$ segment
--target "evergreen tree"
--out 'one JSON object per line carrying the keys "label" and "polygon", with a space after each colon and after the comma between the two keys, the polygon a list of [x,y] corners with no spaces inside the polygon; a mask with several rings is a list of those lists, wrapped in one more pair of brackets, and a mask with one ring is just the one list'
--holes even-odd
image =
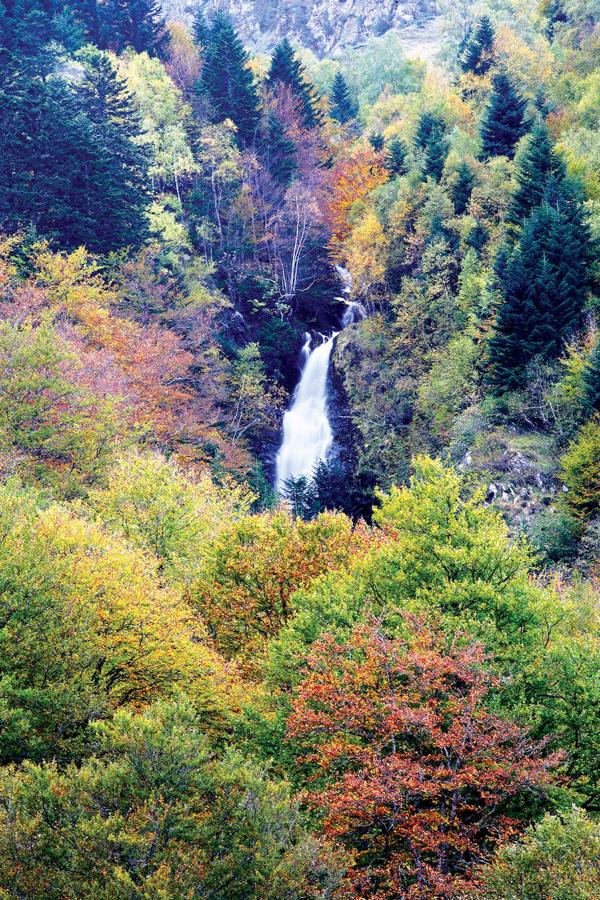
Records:
{"label": "evergreen tree", "polygon": [[331,116],[342,124],[344,124],[357,116],[357,107],[352,97],[346,81],[341,72],[337,72],[334,79],[330,96],[331,110]]}
{"label": "evergreen tree", "polygon": [[145,213],[147,198],[146,186],[148,161],[147,152],[140,146],[141,126],[139,114],[123,80],[118,76],[108,56],[100,51],[88,48],[80,54],[85,66],[84,80],[78,89],[80,104],[90,125],[97,161],[94,184],[88,200],[88,208],[96,224],[94,234],[86,243],[90,249],[97,248],[104,252],[109,248],[140,244],[145,236],[147,227]]}
{"label": "evergreen tree", "polygon": [[294,52],[289,40],[286,38],[275,47],[267,79],[267,83],[274,88],[278,84],[285,84],[291,89],[298,102],[299,110],[303,126],[308,129],[314,128],[322,123],[322,115],[318,107],[318,99],[315,89],[306,78],[304,67]]}
{"label": "evergreen tree", "polygon": [[487,16],[483,16],[475,29],[471,29],[460,55],[460,64],[464,72],[470,72],[477,75],[485,75],[494,63],[493,44],[494,46],[495,33],[490,20]]}
{"label": "evergreen tree", "polygon": [[268,116],[265,128],[259,142],[259,151],[266,167],[274,181],[285,188],[290,184],[297,167],[296,157],[297,153],[296,143],[287,137],[285,129],[279,118],[272,111]]}
{"label": "evergreen tree", "polygon": [[139,53],[146,52],[150,55],[159,56],[163,55],[168,44],[168,33],[158,0],[107,0],[101,7],[101,23],[100,30],[102,38],[101,47],[119,53],[129,46]]}
{"label": "evergreen tree", "polygon": [[431,176],[436,181],[440,180],[448,150],[445,121],[440,117],[427,111],[422,113],[419,120],[415,137],[415,147],[423,152],[423,174]]}
{"label": "evergreen tree", "polygon": [[511,81],[503,71],[495,76],[493,83],[493,90],[483,115],[480,127],[480,134],[482,149],[482,158],[486,159],[493,156],[504,156],[512,158],[517,142],[526,132],[528,127],[525,118],[526,101],[518,94]]}
{"label": "evergreen tree", "polygon": [[473,248],[476,252],[479,255],[485,246],[489,238],[489,233],[487,228],[481,221],[477,221],[467,235],[465,241],[466,245]]}
{"label": "evergreen tree", "polygon": [[508,221],[516,225],[521,225],[535,207],[541,204],[545,196],[551,179],[563,180],[565,173],[565,167],[561,159],[554,151],[548,130],[544,124],[538,124],[528,136],[524,145],[515,158],[517,187],[510,204],[507,216]]}
{"label": "evergreen tree", "polygon": [[375,152],[379,152],[383,150],[384,144],[384,138],[380,133],[376,132],[369,135],[369,142]]}
{"label": "evergreen tree", "polygon": [[585,411],[590,415],[596,412],[600,412],[600,340],[598,340],[593,350],[586,368],[583,375],[583,380],[584,396],[583,403]]}
{"label": "evergreen tree", "polygon": [[546,203],[537,208],[525,224],[520,240],[510,255],[502,255],[496,268],[502,299],[498,312],[495,333],[489,344],[491,367],[490,381],[500,390],[520,389],[525,385],[527,364],[535,357],[555,357],[561,350],[565,338],[579,326],[588,288],[591,284],[592,248],[589,232],[576,199],[564,189],[560,202],[553,206]]}
{"label": "evergreen tree", "polygon": [[407,159],[408,153],[408,149],[405,143],[400,139],[394,139],[389,145],[384,161],[384,166],[390,173],[390,177],[404,176],[408,171]]}
{"label": "evergreen tree", "polygon": [[457,215],[464,215],[467,209],[475,181],[475,178],[471,168],[464,160],[458,168],[457,179],[452,189],[452,198]]}
{"label": "evergreen tree", "polygon": [[199,8],[195,11],[192,26],[192,35],[195,45],[200,48],[204,48],[209,40],[209,31],[202,8]]}
{"label": "evergreen tree", "polygon": [[248,56],[228,16],[218,13],[214,18],[207,34],[201,74],[198,86],[199,93],[207,99],[209,112],[214,121],[219,122],[229,118],[237,127],[238,142],[243,146],[247,146],[255,140],[260,121],[259,98],[252,73],[248,67]]}

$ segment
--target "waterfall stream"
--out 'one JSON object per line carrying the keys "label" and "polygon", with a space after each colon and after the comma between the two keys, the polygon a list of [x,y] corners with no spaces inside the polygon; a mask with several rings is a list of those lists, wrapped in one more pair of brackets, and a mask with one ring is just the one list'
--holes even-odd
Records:
{"label": "waterfall stream", "polygon": [[[283,418],[282,441],[276,460],[276,491],[282,495],[287,479],[310,478],[319,462],[326,460],[332,448],[333,436],[328,414],[327,382],[330,361],[335,339],[340,331],[334,331],[330,336],[320,335],[322,341],[313,346],[313,337],[307,332],[302,350],[303,366],[299,383],[292,397],[291,403]],[[335,298],[345,305],[341,320],[341,330],[364,317],[366,313],[362,304],[343,296]],[[352,286],[350,273],[340,267],[336,267],[341,282],[343,295],[349,294]]]}

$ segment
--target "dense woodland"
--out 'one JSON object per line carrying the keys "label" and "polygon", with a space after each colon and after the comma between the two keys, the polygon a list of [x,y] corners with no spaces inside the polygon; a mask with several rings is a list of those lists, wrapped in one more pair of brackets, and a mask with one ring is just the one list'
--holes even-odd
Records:
{"label": "dense woodland", "polygon": [[[600,896],[600,713],[598,603],[600,572],[600,8],[595,0],[494,0],[448,4],[440,57],[430,64],[407,58],[394,31],[326,60],[284,39],[266,56],[243,46],[228,16],[194,11],[193,26],[166,21],[154,0],[0,0],[0,900],[213,900],[412,900],[434,898],[597,900]],[[336,452],[309,477],[289,481],[282,501],[271,486],[282,417],[297,380],[303,335],[337,329],[341,312],[338,267],[347,269],[366,317],[337,336],[330,378]]]}

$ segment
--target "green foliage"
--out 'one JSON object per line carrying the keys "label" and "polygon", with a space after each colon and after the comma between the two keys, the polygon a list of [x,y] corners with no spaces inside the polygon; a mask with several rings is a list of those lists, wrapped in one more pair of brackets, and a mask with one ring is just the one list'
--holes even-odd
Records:
{"label": "green foliage", "polygon": [[313,86],[307,79],[304,67],[295,53],[288,39],[284,38],[274,49],[267,78],[268,85],[275,88],[279,85],[284,85],[290,89],[297,102],[302,123],[305,128],[311,129],[316,127],[322,123],[323,116],[318,107],[318,97]]}
{"label": "green foliage", "polygon": [[517,188],[512,198],[508,213],[508,222],[521,226],[534,209],[542,203],[551,180],[560,181],[565,175],[564,164],[553,148],[549,133],[545,125],[541,124],[535,127],[526,138],[515,159]]}
{"label": "green foliage", "polygon": [[160,897],[175,900],[187,895],[237,900],[258,897],[271,900],[301,900],[311,890],[327,893],[335,887],[341,872],[340,860],[322,843],[308,835],[285,783],[271,781],[263,770],[234,751],[215,757],[192,705],[183,699],[172,703],[158,703],[141,715],[121,711],[111,723],[98,723],[92,728],[98,753],[80,766],[60,770],[53,764],[4,770],[0,779],[1,812],[0,817],[0,887],[4,897],[107,899]]}
{"label": "green foliage", "polygon": [[118,53],[130,46],[139,53],[147,52],[151,55],[164,55],[168,45],[168,33],[160,4],[154,0],[104,0],[103,4],[98,4],[100,15],[100,46],[110,49]]}
{"label": "green foliage", "polygon": [[584,425],[578,435],[569,446],[561,461],[562,471],[562,478],[569,491],[565,498],[568,506],[576,517],[583,521],[593,518],[600,510],[600,420],[596,416]]}
{"label": "green foliage", "polygon": [[485,75],[494,64],[494,44],[495,34],[494,29],[488,16],[482,16],[476,27],[472,28],[463,46],[460,61],[460,65],[464,72],[470,72],[476,75]]}
{"label": "green foliage", "polygon": [[592,414],[596,412],[600,412],[600,339],[595,345],[593,349],[588,363],[583,373],[582,380],[583,395],[582,399],[584,408],[588,414]]}
{"label": "green foliage", "polygon": [[414,140],[417,151],[422,151],[423,161],[423,172],[425,176],[429,175],[436,181],[440,180],[448,150],[445,122],[441,117],[435,114],[426,111],[420,115]]}
{"label": "green foliage", "polygon": [[408,149],[405,143],[400,139],[394,139],[388,146],[384,162],[385,167],[390,173],[390,177],[399,177],[407,174],[408,170],[407,158],[408,154]]}
{"label": "green foliage", "polygon": [[266,168],[276,183],[283,187],[288,187],[297,169],[297,147],[293,140],[287,137],[286,130],[282,122],[274,112],[268,114],[264,129],[259,137],[258,146]]}
{"label": "green foliage", "polygon": [[537,900],[542,897],[552,900],[596,900],[600,878],[600,832],[596,821],[586,815],[584,811],[575,807],[559,815],[546,815],[539,824],[528,829],[522,842],[508,844],[499,850],[490,864],[481,873],[481,888],[475,895],[486,900]]}
{"label": "green foliage", "polygon": [[460,165],[457,172],[457,176],[452,188],[452,197],[456,213],[463,216],[466,212],[475,182],[475,177],[469,164],[464,161]]}
{"label": "green foliage", "polygon": [[248,67],[248,56],[230,20],[225,14],[217,13],[211,23],[203,53],[201,74],[197,87],[199,94],[205,98],[209,106],[209,114],[213,121],[221,122],[228,118],[236,126],[239,143],[243,146],[251,144],[255,138],[260,119],[259,99],[252,74]]}
{"label": "green foliage", "polygon": [[341,124],[345,124],[349,121],[356,117],[358,110],[347,83],[342,73],[338,71],[334,78],[330,95],[331,111],[330,115]]}
{"label": "green foliage", "polygon": [[513,157],[517,143],[527,130],[527,124],[525,115],[526,101],[520,96],[507,74],[501,70],[493,79],[493,90],[483,114],[480,126],[481,152],[483,160],[495,156]]}

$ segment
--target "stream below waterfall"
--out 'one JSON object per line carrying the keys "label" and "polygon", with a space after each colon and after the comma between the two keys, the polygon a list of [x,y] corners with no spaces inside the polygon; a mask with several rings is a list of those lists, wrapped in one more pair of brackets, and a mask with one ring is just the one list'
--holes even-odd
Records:
{"label": "stream below waterfall", "polygon": [[[292,396],[291,403],[283,418],[281,445],[276,460],[276,490],[281,496],[289,479],[311,478],[317,465],[328,458],[333,446],[333,435],[328,412],[328,377],[330,361],[335,339],[341,331],[335,331],[328,335],[318,335],[320,342],[315,342],[311,333],[306,333],[302,353],[302,368],[299,382]],[[345,328],[365,317],[366,313],[363,305],[348,298],[352,285],[350,273],[341,267],[336,267],[342,286],[343,295],[335,299],[346,306],[340,318],[340,330]]]}

